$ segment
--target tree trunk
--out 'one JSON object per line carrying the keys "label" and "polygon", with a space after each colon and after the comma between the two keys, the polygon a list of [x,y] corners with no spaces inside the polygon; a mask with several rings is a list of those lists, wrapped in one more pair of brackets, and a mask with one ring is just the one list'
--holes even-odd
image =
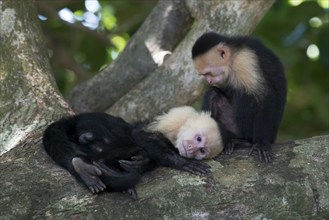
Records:
{"label": "tree trunk", "polygon": [[45,50],[40,27],[38,21],[34,1],[22,1],[18,4],[16,1],[4,0],[0,2],[0,98],[0,155],[16,146],[19,142],[25,142],[26,137],[33,136],[36,132],[40,134],[43,130],[45,125],[57,118],[69,112],[68,105],[63,99],[58,90],[50,70],[49,60]]}
{"label": "tree trunk", "polygon": [[208,176],[199,176],[165,168],[159,168],[144,175],[141,182],[137,186],[138,200],[134,201],[128,194],[118,193],[105,193],[98,195],[93,195],[83,186],[79,184],[65,171],[54,164],[41,148],[40,143],[30,142],[24,146],[24,151],[30,152],[28,157],[17,148],[7,153],[6,158],[1,158],[0,169],[1,173],[0,188],[0,219],[146,219],[177,219],[182,220],[207,219],[326,219],[329,215],[329,136],[323,136],[273,146],[275,158],[271,164],[261,164],[256,156],[248,156],[248,149],[239,149],[231,155],[221,155],[217,158],[207,162],[212,168],[212,174]]}

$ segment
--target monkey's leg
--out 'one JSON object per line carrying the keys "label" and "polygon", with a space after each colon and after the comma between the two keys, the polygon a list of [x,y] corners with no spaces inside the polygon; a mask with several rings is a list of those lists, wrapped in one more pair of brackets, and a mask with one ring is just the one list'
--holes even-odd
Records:
{"label": "monkey's leg", "polygon": [[87,163],[80,158],[75,156],[72,160],[72,164],[74,168],[74,169],[78,174],[81,179],[87,186],[92,193],[97,193],[101,192],[105,190],[106,186],[100,179],[98,176],[102,175],[102,173],[100,169],[95,166],[88,163]]}
{"label": "monkey's leg", "polygon": [[271,148],[272,147],[266,147],[269,149],[263,149],[265,148],[260,145],[256,143],[257,144],[253,144],[251,149],[249,153],[250,156],[254,151],[256,151],[258,152],[259,160],[262,162],[268,163],[272,161],[273,159],[273,154]]}

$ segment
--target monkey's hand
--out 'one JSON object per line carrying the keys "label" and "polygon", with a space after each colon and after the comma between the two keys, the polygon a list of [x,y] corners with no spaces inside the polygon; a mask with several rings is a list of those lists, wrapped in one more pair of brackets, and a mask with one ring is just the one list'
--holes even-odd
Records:
{"label": "monkey's hand", "polygon": [[102,175],[102,173],[100,169],[95,166],[84,161],[80,158],[75,156],[72,160],[72,164],[75,170],[78,174],[82,180],[87,186],[92,193],[97,193],[101,192],[105,190],[106,186],[100,179],[98,176]]}
{"label": "monkey's hand", "polygon": [[126,171],[131,172],[137,172],[142,173],[146,171],[151,166],[151,162],[150,158],[142,154],[138,154],[138,155],[133,156],[132,155],[131,160],[119,160],[119,163],[122,168]]}
{"label": "monkey's hand", "polygon": [[186,162],[182,168],[182,170],[187,171],[193,174],[206,174],[210,173],[210,169],[211,167],[207,164],[201,161],[193,160],[189,160],[191,161]]}
{"label": "monkey's hand", "polygon": [[267,163],[272,162],[273,158],[273,154],[271,148],[270,148],[266,150],[263,149],[261,145],[257,144],[253,144],[251,149],[249,153],[250,156],[254,151],[257,151],[259,156],[259,160],[262,162],[263,162]]}
{"label": "monkey's hand", "polygon": [[231,142],[229,142],[224,146],[223,153],[225,155],[231,155],[233,153],[235,146],[235,144],[234,143],[230,141]]}
{"label": "monkey's hand", "polygon": [[201,161],[196,160],[183,157],[177,154],[173,154],[171,155],[167,155],[166,159],[167,163],[168,164],[162,164],[165,166],[174,168],[182,170],[189,172],[193,174],[197,174],[201,175],[210,173],[210,169],[211,167],[207,164]]}
{"label": "monkey's hand", "polygon": [[96,162],[93,162],[93,166],[94,165],[101,171],[102,175],[114,177],[122,177],[122,172],[113,168],[108,167],[106,164],[100,161]]}

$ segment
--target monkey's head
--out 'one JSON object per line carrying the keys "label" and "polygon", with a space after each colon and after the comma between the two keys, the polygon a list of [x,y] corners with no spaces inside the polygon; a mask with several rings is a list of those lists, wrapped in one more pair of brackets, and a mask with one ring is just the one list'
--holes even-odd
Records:
{"label": "monkey's head", "polygon": [[189,158],[194,158],[198,160],[212,158],[216,156],[223,150],[223,146],[222,141],[218,127],[216,122],[211,118],[209,113],[205,113],[203,112],[188,119],[184,125],[180,128],[175,145],[179,151],[180,155]]}
{"label": "monkey's head", "polygon": [[209,32],[202,35],[195,43],[192,48],[192,55],[193,63],[196,69],[200,75],[204,76],[208,83],[212,85],[220,85],[226,83],[229,77],[230,64],[231,56],[231,50],[227,43],[228,39],[225,37],[213,32]]}

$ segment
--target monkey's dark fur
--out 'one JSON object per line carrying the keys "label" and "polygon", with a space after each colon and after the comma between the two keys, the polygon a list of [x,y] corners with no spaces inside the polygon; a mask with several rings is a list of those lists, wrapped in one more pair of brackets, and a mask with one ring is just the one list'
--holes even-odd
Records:
{"label": "monkey's dark fur", "polygon": [[[152,133],[146,132],[139,126],[132,125],[119,118],[103,113],[85,113],[74,116],[67,117],[53,123],[45,130],[43,138],[43,144],[46,151],[54,161],[66,169],[80,181],[84,183],[94,194],[104,190],[113,191],[121,191],[133,189],[135,184],[140,180],[141,173],[151,169],[158,165],[189,171],[193,173],[203,173],[208,172],[209,166],[201,162],[186,158],[180,156],[175,148],[169,140],[159,133]],[[140,166],[137,166],[139,161],[135,162],[137,157],[143,157],[140,161]]]}
{"label": "monkey's dark fur", "polygon": [[[245,88],[237,88],[228,82],[222,85],[211,86],[204,95],[203,101],[202,110],[211,111],[213,117],[218,123],[225,146],[224,152],[229,153],[233,151],[235,140],[245,140],[253,146],[251,151],[257,150],[262,161],[269,162],[272,160],[271,146],[274,142],[276,138],[279,126],[283,113],[286,100],[287,89],[283,66],[277,56],[268,48],[255,38],[243,36],[241,37],[227,37],[211,32],[203,35],[196,41],[192,49],[192,56],[193,60],[204,54],[218,44],[223,44],[229,48],[232,54],[238,54],[242,50],[247,50],[255,54],[257,67],[258,71],[256,73],[262,81],[262,82],[255,93],[248,93]],[[245,73],[236,73],[238,81],[240,75]],[[236,128],[236,132],[231,131]],[[234,59],[231,55],[230,59]]]}

